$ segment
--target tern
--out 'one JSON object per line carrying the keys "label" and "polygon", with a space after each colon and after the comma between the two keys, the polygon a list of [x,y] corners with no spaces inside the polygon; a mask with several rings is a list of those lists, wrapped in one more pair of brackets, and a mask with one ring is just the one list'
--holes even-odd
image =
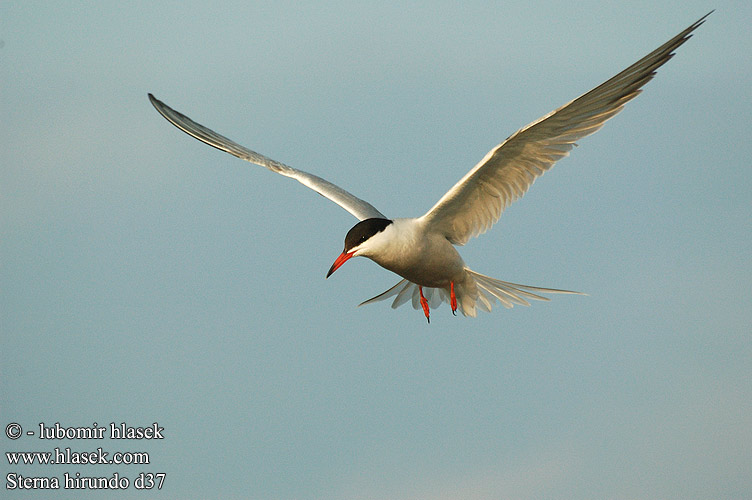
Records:
{"label": "tern", "polygon": [[572,101],[520,129],[494,148],[462,178],[423,216],[416,218],[388,218],[372,205],[347,191],[315,175],[291,167],[253,151],[197,123],[149,94],[149,99],[158,112],[180,130],[209,145],[242,159],[296,180],[342,207],[360,221],[346,234],[343,252],[337,257],[327,274],[327,278],[352,257],[366,257],[404,278],[392,288],[360,304],[367,304],[396,296],[392,309],[410,301],[416,310],[421,308],[430,324],[430,310],[447,301],[454,315],[458,309],[465,316],[475,317],[478,309],[489,312],[496,300],[509,309],[514,305],[529,305],[528,299],[550,300],[541,293],[579,294],[572,291],[524,285],[498,280],[473,271],[465,264],[456,247],[485,232],[499,219],[505,208],[525,193],[535,180],[561,159],[567,156],[578,140],[595,132],[641,92],[642,87],[653,78],[656,72],[709,16],[711,11],[667,42],[617,75]]}

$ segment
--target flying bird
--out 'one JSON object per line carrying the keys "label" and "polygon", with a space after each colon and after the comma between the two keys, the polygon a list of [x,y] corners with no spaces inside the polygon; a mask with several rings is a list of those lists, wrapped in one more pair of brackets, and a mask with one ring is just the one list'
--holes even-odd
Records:
{"label": "flying bird", "polygon": [[430,323],[430,308],[436,308],[443,302],[449,302],[453,315],[458,309],[465,316],[475,317],[478,309],[490,311],[497,299],[503,306],[529,305],[528,299],[549,300],[543,293],[576,294],[580,292],[530,286],[498,280],[473,271],[465,264],[456,247],[485,232],[497,221],[506,207],[524,194],[536,179],[569,153],[578,140],[597,131],[640,93],[643,86],[653,78],[656,72],[708,17],[712,11],[667,42],[617,75],[579,97],[522,128],[493,149],[422,216],[417,218],[389,218],[370,204],[347,191],[315,175],[288,166],[242,146],[192,120],[149,94],[149,99],[158,112],[179,129],[205,143],[247,161],[296,180],[344,208],[360,221],[346,234],[343,252],[337,257],[327,274],[327,278],[352,257],[366,257],[403,278],[392,288],[362,303],[366,304],[394,297],[392,309],[410,301],[415,309],[421,309]]}

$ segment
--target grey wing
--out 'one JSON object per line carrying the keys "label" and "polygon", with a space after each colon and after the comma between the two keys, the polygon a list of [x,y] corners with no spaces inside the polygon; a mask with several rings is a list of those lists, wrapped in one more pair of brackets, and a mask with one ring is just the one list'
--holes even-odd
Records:
{"label": "grey wing", "polygon": [[371,218],[387,218],[379,211],[367,202],[358,198],[347,191],[319,177],[291,167],[248,149],[221,135],[195,122],[188,117],[171,108],[150,94],[149,99],[158,112],[171,123],[182,131],[207,144],[242,159],[296,180],[342,207],[360,220]]}
{"label": "grey wing", "polygon": [[497,221],[505,208],[525,193],[537,177],[552,167],[556,161],[568,155],[576,141],[597,131],[609,119],[621,111],[625,104],[639,94],[643,86],[653,78],[657,69],[671,58],[674,51],[691,37],[690,33],[701,25],[709,13],[650,54],[599,86],[518,131],[492,150],[436,203],[422,218],[426,224],[447,237],[452,243],[461,245],[471,238],[485,232]]}

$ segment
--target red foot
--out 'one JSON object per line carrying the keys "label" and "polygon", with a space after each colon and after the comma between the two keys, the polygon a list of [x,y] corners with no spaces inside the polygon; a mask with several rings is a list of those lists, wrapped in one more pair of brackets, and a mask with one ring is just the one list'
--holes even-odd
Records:
{"label": "red foot", "polygon": [[452,310],[452,314],[456,316],[456,312],[458,305],[457,306],[457,301],[454,289],[454,281],[450,282],[450,305]]}
{"label": "red foot", "polygon": [[425,298],[422,291],[422,286],[419,286],[420,299],[420,303],[428,323],[430,323],[430,312],[427,300]]}

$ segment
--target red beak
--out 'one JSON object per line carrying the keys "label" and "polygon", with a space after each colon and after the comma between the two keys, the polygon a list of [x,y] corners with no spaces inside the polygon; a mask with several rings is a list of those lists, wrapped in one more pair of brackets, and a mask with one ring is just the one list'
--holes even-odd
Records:
{"label": "red beak", "polygon": [[339,255],[329,270],[326,276],[327,278],[332,274],[348,260],[353,256],[354,252],[348,253],[344,252]]}

